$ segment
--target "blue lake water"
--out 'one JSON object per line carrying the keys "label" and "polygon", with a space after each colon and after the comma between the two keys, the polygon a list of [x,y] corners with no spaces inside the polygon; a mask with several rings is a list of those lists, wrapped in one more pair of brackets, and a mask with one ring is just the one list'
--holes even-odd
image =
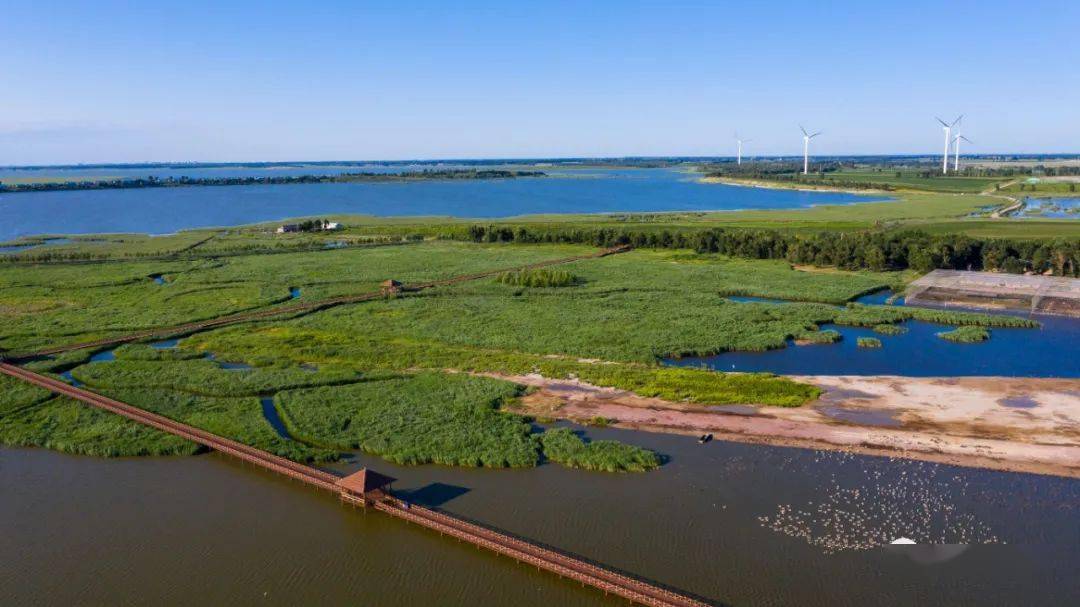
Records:
{"label": "blue lake water", "polygon": [[412,216],[503,217],[527,214],[734,210],[800,208],[828,204],[851,204],[882,199],[842,193],[775,190],[698,183],[695,175],[668,169],[552,169],[550,177],[501,180],[433,181],[425,182],[234,186],[23,193],[0,195],[0,241],[31,235],[128,232],[164,234],[191,228],[235,225],[303,216],[335,214],[365,214],[383,216]]}
{"label": "blue lake water", "polygon": [[1017,215],[1019,217],[1052,218],[1080,219],[1080,198],[1076,197],[1069,198],[1026,198],[1024,202],[1025,206]]}
{"label": "blue lake water", "polygon": [[[691,357],[664,362],[680,366],[703,366],[722,371],[769,372],[784,374],[953,376],[1080,377],[1080,320],[1058,317],[1034,316],[1043,326],[1039,329],[991,329],[991,339],[985,342],[970,344],[952,343],[937,337],[936,333],[951,330],[950,326],[914,321],[901,323],[908,333],[894,336],[881,335],[868,328],[822,325],[821,330],[834,329],[844,337],[839,343],[797,346],[790,342],[786,348],[762,352],[730,352],[708,357]],[[857,337],[878,337],[882,342],[881,349],[857,348]]]}

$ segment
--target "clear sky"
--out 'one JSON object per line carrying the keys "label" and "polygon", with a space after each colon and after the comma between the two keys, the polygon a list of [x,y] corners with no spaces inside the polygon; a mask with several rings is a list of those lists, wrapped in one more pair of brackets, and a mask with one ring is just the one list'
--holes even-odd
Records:
{"label": "clear sky", "polygon": [[937,152],[942,141],[933,116],[952,117],[963,112],[971,152],[1080,152],[1080,2],[1025,1],[785,2],[331,2],[65,2],[6,0],[0,13],[0,164],[203,160],[212,161],[733,154],[733,131],[752,139],[747,154],[793,154],[802,151],[798,123],[823,132],[813,149],[821,154]]}

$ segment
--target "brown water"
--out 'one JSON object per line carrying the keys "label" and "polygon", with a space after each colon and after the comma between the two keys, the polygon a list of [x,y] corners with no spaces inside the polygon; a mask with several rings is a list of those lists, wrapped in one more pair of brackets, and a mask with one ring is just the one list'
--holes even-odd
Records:
{"label": "brown water", "polygon": [[[1080,481],[973,470],[876,458],[715,442],[704,445],[686,437],[597,429],[592,437],[613,436],[658,450],[671,459],[659,471],[636,475],[597,474],[545,465],[533,470],[466,470],[430,466],[403,468],[363,456],[340,468],[352,470],[365,463],[401,479],[395,486],[416,501],[435,505],[726,604],[781,605],[1062,605],[1080,600],[1074,576],[1080,565]],[[43,450],[0,448],[0,605],[191,605],[623,605],[591,590],[384,516],[343,507],[333,497],[220,456],[108,460],[61,455]],[[852,526],[816,519],[814,533],[859,536],[899,523],[908,537],[992,537],[1007,543],[944,553],[944,560],[885,549],[835,552],[765,526],[758,517],[776,519],[781,505],[814,514],[825,504],[834,511],[851,505],[856,491],[869,521]]]}

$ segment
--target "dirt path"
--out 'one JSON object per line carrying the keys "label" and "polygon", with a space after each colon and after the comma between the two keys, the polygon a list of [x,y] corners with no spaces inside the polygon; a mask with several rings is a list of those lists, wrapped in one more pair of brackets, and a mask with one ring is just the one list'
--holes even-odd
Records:
{"label": "dirt path", "polygon": [[583,422],[601,416],[617,427],[696,435],[712,432],[717,438],[763,444],[841,450],[1000,470],[1039,473],[1080,478],[1080,380],[982,377],[960,378],[918,378],[887,376],[797,376],[792,379],[817,385],[826,391],[819,400],[799,408],[744,406],[705,406],[640,397],[632,393],[568,380],[549,380],[536,375],[504,377],[537,389],[523,400],[522,407],[532,415]]}

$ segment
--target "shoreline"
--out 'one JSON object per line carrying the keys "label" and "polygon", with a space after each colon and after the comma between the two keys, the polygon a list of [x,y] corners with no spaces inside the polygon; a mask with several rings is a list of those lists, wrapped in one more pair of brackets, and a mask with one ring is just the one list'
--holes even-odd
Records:
{"label": "shoreline", "polygon": [[1080,478],[1080,379],[1061,379],[989,377],[925,378],[890,376],[791,376],[793,380],[815,385],[825,390],[821,398],[798,408],[741,405],[707,406],[638,396],[627,391],[599,387],[575,380],[552,380],[536,375],[509,376],[491,375],[531,387],[534,391],[520,400],[519,413],[586,424],[603,417],[612,427],[697,436],[709,433],[722,440],[765,445],[851,452],[866,455],[910,459],[974,468]]}

